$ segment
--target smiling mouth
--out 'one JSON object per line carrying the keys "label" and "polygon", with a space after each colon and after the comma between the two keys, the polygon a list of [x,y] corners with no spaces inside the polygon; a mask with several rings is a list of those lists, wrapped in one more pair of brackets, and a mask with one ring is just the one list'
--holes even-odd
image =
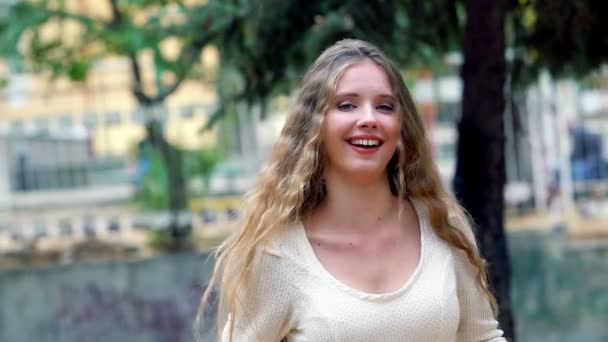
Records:
{"label": "smiling mouth", "polygon": [[377,139],[368,139],[352,138],[347,140],[348,143],[353,146],[361,148],[370,148],[368,149],[376,148],[382,145],[384,141]]}

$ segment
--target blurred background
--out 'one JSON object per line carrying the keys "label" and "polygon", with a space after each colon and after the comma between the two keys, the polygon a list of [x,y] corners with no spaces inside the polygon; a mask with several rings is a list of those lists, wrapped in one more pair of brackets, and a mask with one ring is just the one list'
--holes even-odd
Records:
{"label": "blurred background", "polygon": [[293,103],[294,91],[306,68],[322,50],[340,38],[361,38],[377,44],[397,63],[422,115],[441,175],[477,221],[479,246],[490,265],[490,277],[501,306],[501,324],[514,341],[608,341],[608,59],[608,4],[599,0],[495,0],[280,1],[276,0],[0,0],[0,329],[0,341],[192,341],[192,321],[213,265],[206,255],[238,224],[242,194],[253,186],[258,171],[278,135]]}

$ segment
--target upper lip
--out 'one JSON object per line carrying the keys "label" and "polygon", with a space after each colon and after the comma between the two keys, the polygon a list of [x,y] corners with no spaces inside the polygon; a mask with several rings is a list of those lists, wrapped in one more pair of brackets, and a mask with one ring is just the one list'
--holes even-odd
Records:
{"label": "upper lip", "polygon": [[350,141],[362,139],[371,140],[376,140],[380,142],[381,145],[383,143],[383,139],[377,136],[373,135],[366,134],[364,135],[358,135],[352,136],[346,139],[346,140],[350,142]]}

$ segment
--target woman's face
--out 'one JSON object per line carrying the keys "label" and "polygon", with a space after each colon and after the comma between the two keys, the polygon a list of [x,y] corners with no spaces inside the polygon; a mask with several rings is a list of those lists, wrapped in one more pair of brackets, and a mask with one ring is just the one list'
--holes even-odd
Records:
{"label": "woman's face", "polygon": [[395,110],[395,98],[387,76],[383,69],[370,60],[364,60],[348,67],[338,81],[336,93],[326,115],[323,136],[323,146],[326,158],[325,170],[345,176],[363,180],[372,180],[377,177],[385,177],[387,164],[395,152],[400,135],[401,118]]}

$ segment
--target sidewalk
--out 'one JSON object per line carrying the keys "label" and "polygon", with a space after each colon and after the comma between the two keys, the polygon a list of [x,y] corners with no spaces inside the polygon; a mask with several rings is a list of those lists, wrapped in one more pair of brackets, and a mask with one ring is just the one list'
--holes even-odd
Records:
{"label": "sidewalk", "polygon": [[572,210],[566,213],[537,212],[521,216],[505,215],[505,229],[508,231],[535,230],[550,229],[558,225],[562,225],[565,227],[569,237],[574,240],[582,240],[601,239],[608,238],[608,214],[597,217],[585,217],[576,211]]}

